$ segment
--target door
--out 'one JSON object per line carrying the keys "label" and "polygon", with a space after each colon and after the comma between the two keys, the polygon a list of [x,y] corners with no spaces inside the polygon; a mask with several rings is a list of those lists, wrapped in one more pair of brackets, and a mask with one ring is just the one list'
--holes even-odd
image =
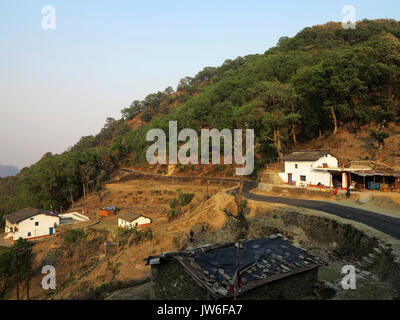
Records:
{"label": "door", "polygon": [[292,184],[293,180],[292,179],[292,175],[290,172],[288,175],[288,183],[291,184]]}
{"label": "door", "polygon": [[49,234],[52,235],[53,235],[53,229],[55,228],[51,227],[49,229]]}

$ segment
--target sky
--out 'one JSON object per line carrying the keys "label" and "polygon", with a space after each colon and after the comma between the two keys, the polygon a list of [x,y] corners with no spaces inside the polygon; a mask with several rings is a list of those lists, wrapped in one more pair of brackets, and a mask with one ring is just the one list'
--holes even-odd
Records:
{"label": "sky", "polygon": [[[46,152],[61,153],[74,144],[83,136],[96,134],[103,126],[107,117],[121,118],[120,110],[130,105],[133,100],[142,99],[147,95],[170,86],[175,89],[180,79],[186,76],[193,76],[207,66],[219,66],[226,60],[249,54],[263,53],[269,48],[275,46],[281,36],[291,37],[306,27],[333,21],[343,21],[342,7],[352,4],[356,10],[356,19],[390,18],[400,20],[400,4],[398,0],[317,1],[227,0],[178,1],[70,0],[0,0],[0,164],[17,166],[22,168],[38,161]],[[55,10],[55,29],[43,29],[42,20],[47,21],[48,12],[42,13],[42,6],[51,5]]]}

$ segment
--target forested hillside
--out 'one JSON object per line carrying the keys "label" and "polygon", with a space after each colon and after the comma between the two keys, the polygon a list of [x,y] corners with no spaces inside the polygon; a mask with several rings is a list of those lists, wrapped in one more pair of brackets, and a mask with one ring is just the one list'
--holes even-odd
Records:
{"label": "forested hillside", "polygon": [[[145,140],[146,132],[152,128],[160,128],[168,132],[168,120],[178,120],[178,129],[191,128],[198,131],[202,128],[250,128],[255,130],[257,159],[256,168],[261,169],[267,161],[282,157],[285,151],[296,146],[297,142],[304,142],[319,136],[335,135],[339,127],[344,125],[351,126],[355,132],[363,125],[370,124],[370,135],[383,147],[388,134],[385,129],[389,122],[397,121],[400,115],[400,22],[392,20],[365,20],[358,23],[356,29],[343,30],[340,23],[331,23],[304,29],[292,38],[282,37],[276,46],[261,54],[257,54],[226,61],[218,68],[206,67],[194,77],[187,77],[181,80],[176,91],[170,87],[162,91],[149,95],[142,101],[135,101],[128,107],[122,110],[121,120],[108,119],[104,127],[97,136],[84,137],[67,152],[60,155],[46,154],[36,165],[23,169],[18,175],[9,193],[0,195],[0,214],[26,206],[43,207],[67,207],[87,192],[99,191],[102,184],[118,166],[144,163],[148,144]],[[138,116],[145,124],[134,129],[129,126],[129,121]]]}

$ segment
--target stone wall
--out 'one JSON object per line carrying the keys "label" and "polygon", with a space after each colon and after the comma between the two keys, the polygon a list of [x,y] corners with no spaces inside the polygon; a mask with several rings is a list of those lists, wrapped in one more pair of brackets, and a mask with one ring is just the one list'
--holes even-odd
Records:
{"label": "stone wall", "polygon": [[240,298],[244,300],[300,300],[308,298],[313,294],[314,284],[316,284],[318,280],[318,268],[290,276],[255,288],[244,293]]}
{"label": "stone wall", "polygon": [[[151,286],[152,288],[151,299],[158,300],[209,300],[213,299],[206,289],[200,286],[183,268],[176,260],[171,260],[158,265],[152,265],[151,272]],[[291,300],[292,299],[304,299],[310,296],[313,291],[313,285],[318,281],[318,268],[294,275],[268,283],[248,291],[241,295],[240,299],[256,300],[281,299]]]}
{"label": "stone wall", "polygon": [[[255,218],[250,221],[250,225],[251,237],[268,237],[271,229],[275,232],[279,232],[289,238],[293,238],[294,231],[299,228],[302,229],[307,238],[312,241],[324,245],[331,246],[335,243],[335,250],[342,255],[350,255],[360,259],[372,252],[373,248],[378,245],[378,240],[357,229],[351,225],[339,223],[334,219],[330,219],[325,217],[314,215],[302,214],[294,210],[289,211],[277,209],[271,212],[267,209],[258,209]],[[264,235],[263,226],[267,227]]]}
{"label": "stone wall", "polygon": [[151,266],[151,300],[210,300],[211,298],[206,290],[194,281],[193,279],[175,259],[161,264]]}
{"label": "stone wall", "polygon": [[299,233],[300,229],[308,239],[320,246],[326,247],[340,255],[358,259],[364,264],[362,268],[375,272],[381,280],[385,281],[395,290],[397,299],[400,299],[400,256],[393,251],[392,245],[369,235],[350,224],[346,224],[340,223],[333,219],[315,215],[302,214],[294,209],[289,211],[278,209],[271,210],[262,208],[256,209],[256,217],[249,221],[249,237],[254,238],[262,238],[274,233],[280,233],[290,239],[294,239]]}

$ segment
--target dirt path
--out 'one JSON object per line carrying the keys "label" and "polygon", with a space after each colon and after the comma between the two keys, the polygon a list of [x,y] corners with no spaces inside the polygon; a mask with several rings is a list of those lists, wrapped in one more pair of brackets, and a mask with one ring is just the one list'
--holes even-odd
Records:
{"label": "dirt path", "polygon": [[[338,216],[342,218],[353,220],[364,224],[389,235],[396,239],[400,239],[400,218],[397,218],[382,214],[357,208],[325,201],[309,200],[302,199],[267,196],[251,193],[251,190],[257,188],[257,182],[245,180],[244,182],[243,195],[250,200],[273,203],[278,203],[300,207],[321,211],[330,214]],[[209,180],[230,181],[239,182],[240,180],[232,178],[209,178]],[[151,174],[144,174],[153,178],[160,177],[162,175]],[[193,179],[190,177],[179,177],[180,179]],[[174,176],[170,176],[167,178],[177,178]],[[136,172],[131,170],[129,171],[136,174]]]}
{"label": "dirt path", "polygon": [[152,283],[148,282],[143,284],[128,288],[120,290],[114,292],[108,297],[104,300],[150,300],[151,296],[151,284]]}

